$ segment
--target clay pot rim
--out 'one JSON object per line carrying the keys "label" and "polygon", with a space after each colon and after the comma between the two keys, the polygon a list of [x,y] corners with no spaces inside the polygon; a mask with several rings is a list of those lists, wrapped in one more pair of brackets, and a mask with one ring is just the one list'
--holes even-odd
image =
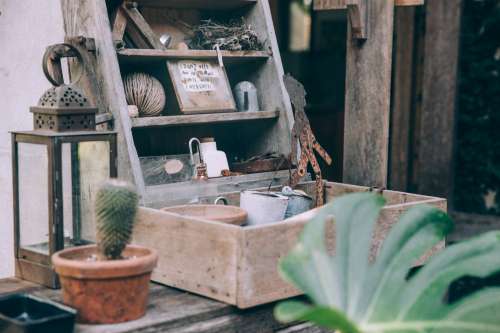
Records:
{"label": "clay pot rim", "polygon": [[[230,225],[241,226],[247,221],[248,213],[240,207],[232,205],[226,205],[204,204],[186,204],[184,205],[177,205],[168,207],[164,207],[159,210],[164,212],[181,216],[186,218],[206,220],[211,222],[222,223]],[[237,214],[232,217],[220,216],[214,217],[216,218],[205,217],[181,213],[175,210],[193,207],[194,206],[198,207],[201,209],[206,208],[208,209],[216,207],[225,207],[232,210]]]}
{"label": "clay pot rim", "polygon": [[98,261],[86,261],[79,259],[68,259],[67,256],[76,255],[80,253],[93,253],[97,252],[97,245],[89,245],[65,249],[52,255],[52,264],[57,274],[61,276],[77,279],[109,279],[129,277],[150,273],[156,266],[158,259],[158,254],[156,250],[140,246],[132,245],[128,245],[125,250],[131,255],[136,257],[120,260]]}

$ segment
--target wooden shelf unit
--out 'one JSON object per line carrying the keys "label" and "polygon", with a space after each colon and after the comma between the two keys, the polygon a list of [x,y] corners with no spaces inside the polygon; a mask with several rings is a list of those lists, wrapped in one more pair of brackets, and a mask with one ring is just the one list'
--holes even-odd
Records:
{"label": "wooden shelf unit", "polygon": [[[217,51],[213,50],[176,50],[138,49],[123,49],[117,51],[118,57],[121,63],[127,64],[140,63],[145,63],[153,61],[172,60],[186,59],[193,60],[212,60],[218,58]],[[238,64],[247,62],[262,61],[266,61],[271,57],[271,53],[266,51],[220,51],[225,64]]]}
{"label": "wooden shelf unit", "polygon": [[152,117],[132,118],[131,120],[133,129],[134,128],[167,127],[187,125],[192,125],[215,124],[237,122],[264,120],[275,119],[279,117],[280,111],[276,110],[274,111],[242,112],[221,113],[209,114],[186,115],[170,116]]}
{"label": "wooden shelf unit", "polygon": [[[208,193],[215,196],[245,189],[266,186],[272,181],[276,184],[283,183],[288,177],[288,172],[271,172],[210,180],[206,182],[172,182],[153,187],[146,184],[144,173],[141,166],[141,157],[157,157],[189,154],[188,141],[193,137],[214,137],[220,150],[225,151],[230,162],[238,158],[246,158],[272,152],[287,155],[291,152],[291,129],[293,125],[293,111],[283,83],[283,70],[268,0],[138,0],[138,9],[157,37],[167,33],[172,36],[172,48],[166,50],[129,48],[116,51],[110,17],[119,1],[98,0],[89,3],[72,0],[67,0],[71,5],[64,9],[64,15],[72,20],[66,26],[66,35],[94,38],[96,46],[95,59],[95,73],[85,73],[88,79],[81,82],[96,82],[94,93],[101,108],[112,115],[114,128],[118,133],[118,170],[120,177],[136,184],[143,205],[151,205],[159,201],[166,205],[170,203],[187,203],[198,197]],[[175,49],[178,44],[188,38],[174,17],[194,26],[205,18],[224,19],[243,17],[248,25],[252,26],[263,43],[263,51],[222,51],[222,56],[231,88],[241,81],[251,81],[257,88],[260,107],[260,112],[179,115],[172,89],[166,62],[180,59],[205,61],[218,59],[217,50],[187,50]],[[123,75],[139,71],[154,75],[164,86],[167,96],[167,104],[160,117],[148,118],[130,118],[123,83]],[[90,15],[98,24],[87,24]],[[81,87],[87,93],[87,88],[83,83]]]}

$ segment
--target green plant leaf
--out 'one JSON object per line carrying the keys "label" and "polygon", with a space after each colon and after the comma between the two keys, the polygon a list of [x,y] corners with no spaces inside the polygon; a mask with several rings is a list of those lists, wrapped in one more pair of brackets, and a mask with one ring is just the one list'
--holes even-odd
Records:
{"label": "green plant leaf", "polygon": [[340,302],[338,293],[335,292],[336,287],[335,274],[335,267],[332,263],[332,258],[327,255],[324,237],[325,222],[331,218],[332,210],[332,206],[330,205],[320,210],[313,220],[306,225],[297,245],[293,249],[289,255],[282,260],[279,267],[279,271],[284,279],[290,282],[306,293],[316,304],[327,306],[338,306]]}
{"label": "green plant leaf", "polygon": [[[368,259],[374,225],[383,202],[381,198],[368,194],[346,196],[325,207],[304,229],[297,245],[288,256],[281,261],[280,270],[285,278],[307,294],[315,304],[314,306],[296,302],[280,304],[276,310],[277,318],[286,322],[304,320],[345,333],[357,332],[372,333],[431,333],[465,333],[500,332],[500,289],[486,289],[453,304],[446,303],[446,296],[450,283],[465,275],[484,277],[500,271],[500,232],[492,232],[468,241],[447,248],[429,260],[425,266],[408,280],[407,274],[419,259],[443,239],[452,227],[452,223],[446,214],[433,207],[422,205],[413,208],[404,214],[396,225],[392,227],[374,264],[370,265]],[[335,217],[336,239],[336,256],[332,257],[326,251],[324,236],[325,222],[332,213]]]}
{"label": "green plant leaf", "polygon": [[362,333],[343,313],[332,308],[324,307],[314,307],[301,302],[293,301],[287,301],[289,302],[284,302],[278,305],[275,310],[275,317],[279,320],[283,322],[289,323],[297,321],[307,321],[312,322],[320,326],[333,330],[339,330],[346,333]]}
{"label": "green plant leaf", "polygon": [[446,315],[447,307],[442,301],[451,282],[465,275],[472,275],[480,277],[485,277],[500,270],[500,232],[491,232],[462,243],[452,246],[434,257],[430,262],[409,281],[408,286],[401,295],[401,306],[398,312],[398,319],[410,320],[424,316],[433,319]]}
{"label": "green plant leaf", "polygon": [[394,319],[396,314],[392,309],[399,306],[401,290],[406,285],[406,278],[410,268],[431,248],[443,240],[452,227],[452,222],[446,214],[435,207],[427,206],[417,206],[404,213],[398,223],[392,228],[383,245],[378,258],[365,279],[362,297],[357,300],[355,317],[360,320],[364,316],[363,320],[385,320]]}
{"label": "green plant leaf", "polygon": [[374,226],[380,212],[385,203],[385,199],[381,196],[376,195],[372,193],[359,193],[337,199],[332,205],[333,214],[335,219],[336,241],[336,253],[335,268],[337,273],[338,287],[341,292],[340,309],[347,309],[347,313],[351,314],[353,310],[349,300],[359,298],[361,293],[362,285],[360,280],[364,278],[367,273],[368,267],[368,260],[372,242],[372,235]]}

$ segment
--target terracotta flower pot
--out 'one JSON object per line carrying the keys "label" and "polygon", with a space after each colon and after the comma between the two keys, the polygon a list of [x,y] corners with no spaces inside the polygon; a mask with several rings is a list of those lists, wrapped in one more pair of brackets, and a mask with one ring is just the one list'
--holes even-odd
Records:
{"label": "terracotta flower pot", "polygon": [[61,282],[64,303],[78,310],[77,320],[82,323],[101,324],[118,323],[137,319],[143,316],[146,310],[151,272],[155,268],[158,256],[155,250],[137,246],[127,246],[123,254],[126,259],[121,260],[99,261],[88,260],[98,251],[95,245],[71,248],[55,253],[52,257],[52,262]]}

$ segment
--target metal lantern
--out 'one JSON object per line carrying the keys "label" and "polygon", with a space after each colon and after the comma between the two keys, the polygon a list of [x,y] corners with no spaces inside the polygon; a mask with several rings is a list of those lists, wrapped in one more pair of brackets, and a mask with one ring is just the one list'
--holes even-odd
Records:
{"label": "metal lantern", "polygon": [[54,288],[58,287],[57,275],[52,270],[50,259],[53,253],[67,247],[86,244],[94,241],[94,226],[93,199],[98,185],[108,178],[117,176],[116,153],[116,133],[96,131],[95,124],[96,108],[92,107],[82,91],[73,84],[64,84],[62,78],[60,61],[62,57],[76,57],[80,64],[77,77],[81,77],[82,57],[75,48],[67,44],[59,44],[48,47],[45,54],[43,65],[46,76],[54,86],[44,93],[37,106],[31,107],[35,128],[31,131],[12,132],[12,146],[14,205],[16,276]]}

